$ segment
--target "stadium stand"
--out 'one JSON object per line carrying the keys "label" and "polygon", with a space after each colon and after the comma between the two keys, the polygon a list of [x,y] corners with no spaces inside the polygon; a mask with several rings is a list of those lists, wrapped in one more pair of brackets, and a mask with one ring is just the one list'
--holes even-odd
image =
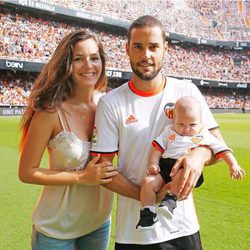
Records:
{"label": "stadium stand", "polygon": [[215,109],[240,109],[244,108],[246,109],[250,109],[250,92],[246,93],[245,91],[237,91],[237,92],[231,89],[230,90],[226,89],[217,89],[210,88],[206,89],[202,89],[202,92],[210,108]]}
{"label": "stadium stand", "polygon": [[[37,74],[31,73],[22,72],[2,71],[0,74],[0,106],[25,106],[27,102],[27,98],[34,82],[35,78]],[[215,109],[242,109],[243,107],[248,110],[250,107],[250,91],[229,89],[219,88],[212,88],[200,87],[200,91],[201,90],[210,108]],[[109,86],[108,90],[117,86],[115,82]]]}
{"label": "stadium stand", "polygon": [[27,103],[27,98],[29,94],[35,79],[36,75],[30,73],[28,74],[24,72],[17,72],[15,73],[11,71],[2,71],[0,74],[0,105],[5,106],[25,106]]}
{"label": "stadium stand", "polygon": [[[249,1],[225,1],[180,0],[176,1],[166,0],[145,1],[123,0],[112,1],[108,0],[89,0],[83,1],[69,0],[54,0],[52,6],[73,10],[97,14],[108,17],[114,20],[129,22],[140,14],[152,14],[159,18],[164,24],[167,32],[172,32],[192,37],[231,41],[246,41],[246,43],[240,43],[239,49],[228,46],[222,46],[194,43],[183,37],[181,40],[169,39],[169,49],[164,61],[164,73],[171,76],[190,79],[201,89],[211,108],[238,109],[250,109],[250,75],[249,71],[250,65],[250,44],[249,7]],[[60,39],[70,31],[81,28],[87,28],[97,33],[102,40],[107,56],[107,62],[109,81],[109,88],[113,88],[129,79],[131,72],[128,58],[125,51],[126,35],[126,29],[116,24],[115,26],[103,25],[99,22],[87,20],[81,17],[73,20],[72,18],[53,13],[33,9],[23,0],[22,6],[7,4],[1,1],[0,18],[0,33],[1,37],[0,44],[0,68],[4,69],[0,75],[0,105],[5,106],[11,105],[18,106],[26,106],[26,100],[37,73],[44,63],[48,61]],[[51,7],[51,1],[45,0],[32,1]],[[25,62],[29,63],[30,67],[25,69]],[[37,64],[39,69],[34,70]],[[18,70],[24,70],[29,72],[22,72]]]}
{"label": "stadium stand", "polygon": [[[80,28],[89,28],[99,34],[102,39],[108,58],[107,67],[110,68],[128,71],[131,70],[129,64],[128,58],[125,51],[126,34],[120,35],[110,31],[106,31],[85,25],[79,26],[42,18],[36,18],[27,13],[22,14],[18,11],[13,12],[7,9],[3,9],[1,15],[2,31],[1,35],[3,39],[0,42],[0,57],[26,61],[41,62],[45,63],[50,57],[61,38],[71,31]],[[250,63],[249,56],[245,58],[245,52],[239,51],[227,50],[216,47],[205,47],[204,45],[195,47],[190,44],[183,46],[170,44],[168,53],[165,58],[164,69],[168,74],[175,75],[179,75],[185,77],[197,77],[207,79],[230,80],[242,81],[250,82],[250,74],[248,74]],[[241,63],[235,63],[235,58],[239,59]]]}
{"label": "stadium stand", "polygon": [[203,36],[204,38],[226,40],[249,40],[249,31],[245,33],[244,28],[250,28],[249,11],[249,1],[239,1],[235,0],[221,1],[187,0],[177,0],[173,1],[169,0],[149,0],[145,1],[141,0],[119,0],[115,1],[111,0],[87,0],[83,1],[71,0],[61,0],[63,1],[56,0],[55,5],[78,10],[88,11],[111,17],[114,19],[129,21],[133,20],[135,16],[146,14],[153,15],[162,20],[167,31],[172,31],[176,33],[197,37]]}

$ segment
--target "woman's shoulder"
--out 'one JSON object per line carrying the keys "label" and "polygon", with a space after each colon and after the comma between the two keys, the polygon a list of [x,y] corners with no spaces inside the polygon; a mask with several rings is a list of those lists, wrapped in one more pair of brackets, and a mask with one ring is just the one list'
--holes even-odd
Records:
{"label": "woman's shoulder", "polygon": [[33,115],[31,123],[33,126],[37,126],[41,128],[50,127],[55,127],[53,126],[57,123],[58,117],[57,112],[56,110],[52,110],[48,111],[46,110],[43,110],[39,111],[35,111],[34,115]]}
{"label": "woman's shoulder", "polygon": [[33,116],[34,118],[39,120],[42,119],[46,119],[44,120],[50,119],[48,120],[54,119],[57,115],[57,110],[55,109],[51,110],[43,110],[35,111]]}

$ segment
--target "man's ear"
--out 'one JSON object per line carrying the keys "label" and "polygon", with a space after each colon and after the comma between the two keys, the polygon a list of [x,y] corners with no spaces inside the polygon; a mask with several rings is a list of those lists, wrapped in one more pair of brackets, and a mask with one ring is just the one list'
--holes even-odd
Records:
{"label": "man's ear", "polygon": [[126,43],[126,52],[128,56],[130,56],[129,51],[129,45],[130,44]]}

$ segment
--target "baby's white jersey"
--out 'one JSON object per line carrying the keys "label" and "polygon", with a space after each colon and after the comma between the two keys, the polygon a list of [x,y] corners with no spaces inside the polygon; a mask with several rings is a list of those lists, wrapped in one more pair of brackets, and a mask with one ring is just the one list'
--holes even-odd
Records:
{"label": "baby's white jersey", "polygon": [[216,158],[220,158],[225,152],[231,151],[224,142],[220,141],[215,137],[204,127],[199,133],[192,136],[184,136],[179,134],[173,129],[173,125],[168,125],[160,135],[160,136],[156,138],[153,142],[153,146],[162,152],[162,158],[168,158],[177,159],[184,155],[188,154],[191,150],[199,146],[205,146],[210,147],[216,157]]}
{"label": "baby's white jersey", "polygon": [[[97,109],[96,118],[95,136],[93,137],[91,154],[99,153],[106,155],[118,153],[119,160],[118,165],[119,172],[132,182],[140,185],[145,176],[148,163],[149,154],[151,150],[151,143],[155,137],[156,139],[168,124],[172,124],[173,112],[173,108],[176,101],[183,96],[193,96],[200,101],[204,115],[204,123],[211,129],[218,127],[203,97],[197,87],[193,84],[189,82],[167,77],[166,85],[163,91],[148,94],[136,89],[131,81],[115,89],[100,99]],[[158,216],[162,226],[154,230],[147,230],[143,232],[136,230],[136,222],[139,221],[140,202],[133,199],[118,195],[117,214],[116,242],[120,243],[135,244],[150,244],[162,242],[172,239],[196,233],[199,229],[199,226],[196,214],[192,194],[186,200],[178,202],[174,218],[171,220]]]}

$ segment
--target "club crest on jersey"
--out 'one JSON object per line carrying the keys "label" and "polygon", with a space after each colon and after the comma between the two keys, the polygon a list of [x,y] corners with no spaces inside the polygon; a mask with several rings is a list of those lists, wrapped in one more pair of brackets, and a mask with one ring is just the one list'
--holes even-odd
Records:
{"label": "club crest on jersey", "polygon": [[131,114],[132,115],[129,115],[125,122],[127,124],[133,123],[138,121],[136,117],[135,116]]}
{"label": "club crest on jersey", "polygon": [[91,145],[96,145],[97,144],[97,140],[98,136],[96,125],[94,125],[93,133],[91,143],[93,144]]}
{"label": "club crest on jersey", "polygon": [[201,135],[196,136],[192,137],[191,141],[195,144],[197,145],[201,143],[200,142],[203,140],[203,136]]}
{"label": "club crest on jersey", "polygon": [[167,141],[174,141],[176,139],[176,135],[174,134],[170,134],[167,139]]}
{"label": "club crest on jersey", "polygon": [[174,111],[174,103],[167,103],[164,107],[164,112],[169,119],[173,119]]}

